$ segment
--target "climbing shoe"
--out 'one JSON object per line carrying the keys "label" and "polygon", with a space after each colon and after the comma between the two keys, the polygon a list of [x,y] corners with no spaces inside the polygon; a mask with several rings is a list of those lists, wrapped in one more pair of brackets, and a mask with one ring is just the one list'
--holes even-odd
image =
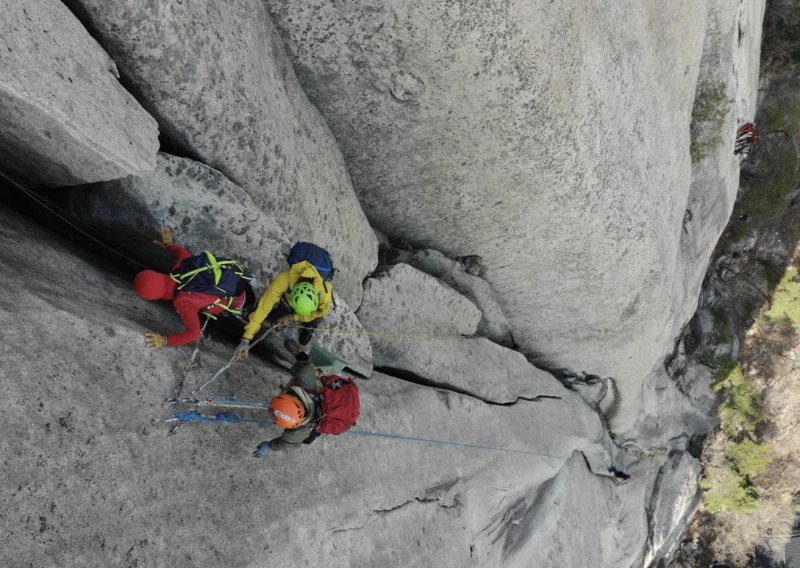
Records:
{"label": "climbing shoe", "polygon": [[303,350],[302,346],[298,342],[293,339],[289,338],[284,341],[284,346],[287,351],[293,355],[297,361],[308,361],[308,356]]}
{"label": "climbing shoe", "polygon": [[314,330],[304,328],[299,331],[298,336],[299,345],[303,346],[307,345],[310,341]]}

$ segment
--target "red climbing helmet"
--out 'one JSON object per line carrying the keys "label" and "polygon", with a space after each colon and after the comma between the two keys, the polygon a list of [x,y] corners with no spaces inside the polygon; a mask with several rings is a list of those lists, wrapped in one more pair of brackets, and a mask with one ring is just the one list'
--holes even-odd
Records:
{"label": "red climbing helmet", "polygon": [[140,298],[147,300],[169,300],[174,299],[174,293],[176,282],[168,275],[151,270],[139,271],[135,277],[133,285],[136,293]]}

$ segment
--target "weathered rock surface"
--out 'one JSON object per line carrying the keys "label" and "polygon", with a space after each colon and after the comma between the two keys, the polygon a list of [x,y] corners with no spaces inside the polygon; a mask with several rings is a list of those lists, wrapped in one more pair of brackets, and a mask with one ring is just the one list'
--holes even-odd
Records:
{"label": "weathered rock surface", "polygon": [[[735,117],[728,117],[725,132],[727,159],[711,166],[721,168],[720,183],[705,189],[704,203],[718,205],[707,229],[684,236],[683,221],[688,202],[700,199],[700,187],[690,189],[693,172],[689,152],[689,126],[705,38],[707,48],[732,54],[738,28],[758,36],[759,9],[736,3],[682,1],[665,7],[657,2],[548,3],[543,1],[467,6],[416,0],[399,7],[355,1],[344,4],[268,1],[302,83],[340,141],[357,191],[372,223],[390,237],[406,236],[419,245],[435,248],[450,256],[477,254],[484,259],[487,280],[497,292],[520,348],[550,368],[565,368],[614,378],[621,394],[613,428],[629,433],[643,403],[641,389],[694,309],[702,274],[736,191],[736,180],[730,176]],[[755,101],[758,48],[747,40],[735,71],[736,97]]]}
{"label": "weathered rock surface", "polygon": [[183,153],[221,171],[249,193],[258,207],[273,214],[290,240],[314,241],[328,249],[335,259],[338,289],[349,305],[357,307],[360,302],[361,282],[376,266],[377,241],[354,194],[339,148],[318,111],[309,103],[296,79],[263,3],[258,0],[233,0],[221,6],[215,1],[142,3],[138,1],[69,0],[89,22],[127,80],[136,85],[138,99],[156,117],[166,138]]}
{"label": "weathered rock surface", "polygon": [[[291,244],[274,216],[258,208],[249,194],[218,171],[191,160],[159,153],[157,168],[151,176],[131,177],[72,189],[55,195],[63,207],[84,227],[90,227],[107,243],[142,263],[166,271],[172,267],[175,259],[152,241],[160,235],[161,224],[172,227],[177,241],[196,253],[208,248],[217,254],[241,260],[257,275],[256,293],[260,295],[274,276],[287,267],[286,256]],[[355,333],[320,333],[315,336],[318,343],[351,363],[353,370],[368,376],[371,372],[371,347],[367,338],[359,334],[363,329],[346,302],[340,299],[321,327],[345,328]]]}
{"label": "weathered rock surface", "polygon": [[[718,131],[711,134],[717,138],[706,159],[693,164],[691,182],[685,203],[684,222],[674,242],[679,244],[675,269],[666,298],[670,310],[664,330],[662,353],[670,352],[683,324],[692,317],[713,248],[730,217],[739,185],[739,164],[733,153],[737,125],[754,118],[757,98],[759,50],[764,7],[764,2],[729,2],[714,0],[708,3],[705,38],[702,53],[700,80],[704,84],[722,88],[725,96],[730,102]],[[627,436],[641,436],[637,428],[644,424],[651,437],[643,439],[641,443],[664,447],[682,426],[696,429],[683,431],[691,435],[704,433],[715,421],[704,415],[708,408],[703,402],[698,409],[696,402],[683,396],[674,384],[667,383],[662,361],[658,361],[652,370],[644,375],[644,388],[638,386],[641,380],[620,375],[618,386],[624,394],[619,414],[614,417],[615,428]],[[668,415],[680,418],[666,428],[656,429],[647,427],[647,423],[669,424]],[[644,415],[637,418],[630,408],[644,408]],[[634,419],[639,421],[638,426],[631,426]]]}
{"label": "weathered rock surface", "polygon": [[481,337],[458,337],[474,332],[481,314],[471,302],[434,278],[408,265],[397,264],[365,282],[363,302],[357,312],[358,318],[369,332],[373,350],[373,365],[403,371],[436,384],[474,395],[488,401],[506,403],[543,396],[558,397],[572,395],[555,378],[531,365],[522,354],[503,347]]}
{"label": "weathered rock surface", "polygon": [[383,306],[364,306],[362,311],[373,321],[377,320],[382,312],[384,317],[383,326],[396,327],[399,334],[408,334],[417,332],[420,336],[450,336],[473,335],[476,330],[481,314],[477,307],[465,297],[433,277],[407,264],[400,263],[378,272],[365,281],[365,295],[369,294],[372,302],[383,302]]}
{"label": "weathered rock surface", "polygon": [[659,473],[651,502],[648,508],[651,529],[648,539],[648,546],[644,565],[649,566],[660,557],[667,556],[669,549],[678,545],[686,523],[694,512],[699,502],[699,492],[698,484],[701,474],[701,467],[699,462],[685,451],[674,455],[663,465]]}
{"label": "weathered rock surface", "polygon": [[268,2],[305,88],[339,139],[356,188],[371,222],[391,237],[404,236],[453,256],[478,253],[487,265],[486,277],[498,294],[514,329],[514,338],[528,354],[543,355],[548,366],[573,368],[599,375],[641,379],[653,366],[671,302],[671,281],[691,171],[688,130],[705,26],[706,3],[682,1],[665,10],[655,3],[605,2],[587,8],[581,3],[514,2],[475,7],[416,0],[400,7],[359,2],[344,3]]}
{"label": "weathered rock surface", "polygon": [[477,330],[478,334],[504,346],[513,346],[510,326],[490,285],[483,279],[468,273],[462,263],[450,259],[440,252],[435,250],[408,251],[404,250],[393,250],[389,256],[391,262],[408,264],[439,279],[472,301],[481,310],[481,318]]}
{"label": "weathered rock surface", "polygon": [[[187,357],[189,349],[144,350],[142,332],[174,316],[166,306],[137,300],[126,279],[98,269],[94,257],[0,208],[0,261],[16,270],[1,272],[0,320],[7,346],[0,354],[4,398],[0,506],[0,530],[9,537],[0,554],[2,565],[71,566],[147,565],[239,566],[263,561],[354,567],[426,565],[434,558],[438,566],[531,566],[585,567],[587,557],[600,566],[635,566],[634,557],[643,554],[646,531],[642,498],[625,500],[635,486],[616,486],[609,478],[590,474],[578,448],[601,470],[609,461],[610,444],[597,415],[577,399],[522,401],[507,407],[489,405],[467,396],[420,386],[382,375],[360,383],[362,410],[357,433],[323,438],[308,446],[255,461],[249,454],[259,441],[277,434],[274,426],[188,424],[172,437],[164,436],[168,426],[150,424],[153,418],[166,418],[173,409],[162,405]],[[236,392],[242,400],[264,400],[288,379],[285,372],[252,358],[245,364],[237,364],[219,380],[215,391]],[[198,383],[229,358],[229,347],[210,341],[201,349],[204,367],[194,370],[188,383]],[[373,435],[382,433],[444,441],[438,444]],[[61,277],[41,279],[42,265]]]}
{"label": "weathered rock surface", "polygon": [[66,7],[59,0],[1,0],[0,7],[4,15],[0,24],[0,169],[27,182],[52,186],[70,185],[116,178],[153,170],[158,146],[158,130],[156,122],[119,83],[115,64]]}

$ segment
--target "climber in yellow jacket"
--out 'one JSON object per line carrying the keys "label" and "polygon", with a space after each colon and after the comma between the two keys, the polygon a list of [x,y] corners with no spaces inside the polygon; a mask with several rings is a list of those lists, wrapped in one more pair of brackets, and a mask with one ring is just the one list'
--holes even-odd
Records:
{"label": "climber in yellow jacket", "polygon": [[311,339],[313,328],[317,327],[321,318],[328,314],[332,300],[332,284],[321,277],[317,269],[307,261],[301,261],[280,273],[274,278],[259,301],[256,308],[250,315],[240,343],[233,355],[238,359],[247,358],[250,342],[261,327],[265,319],[273,325],[284,325],[295,322],[303,324],[304,328],[300,331],[298,339],[300,345],[307,345]]}

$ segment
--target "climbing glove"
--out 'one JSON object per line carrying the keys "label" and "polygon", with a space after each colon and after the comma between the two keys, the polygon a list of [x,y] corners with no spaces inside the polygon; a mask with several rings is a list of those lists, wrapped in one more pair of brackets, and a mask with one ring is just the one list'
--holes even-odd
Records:
{"label": "climbing glove", "polygon": [[174,244],[174,238],[171,229],[168,227],[162,227],[161,232],[161,240],[154,240],[153,243],[162,246],[166,248],[173,244]]}
{"label": "climbing glove", "polygon": [[253,457],[258,458],[263,457],[267,455],[272,451],[268,441],[264,441],[259,444],[256,449],[253,453]]}
{"label": "climbing glove", "polygon": [[235,351],[233,356],[234,360],[242,360],[247,358],[248,356],[250,344],[250,340],[246,339],[242,339],[240,343],[237,347]]}
{"label": "climbing glove", "polygon": [[149,331],[145,333],[145,338],[146,346],[153,349],[164,347],[168,346],[168,338],[156,332]]}

